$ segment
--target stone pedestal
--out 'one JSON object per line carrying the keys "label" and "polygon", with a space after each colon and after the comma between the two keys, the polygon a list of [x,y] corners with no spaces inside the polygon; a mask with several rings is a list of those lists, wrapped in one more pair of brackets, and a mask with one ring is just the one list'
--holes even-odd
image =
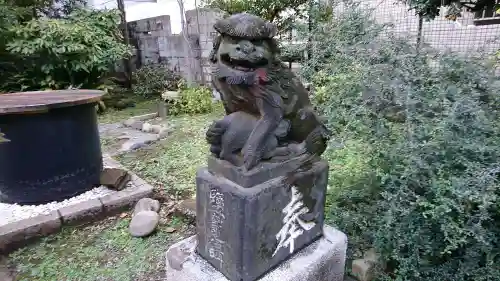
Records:
{"label": "stone pedestal", "polygon": [[[344,275],[345,259],[347,244],[347,237],[341,232],[326,225],[322,237],[300,251],[271,271],[262,277],[259,281],[340,281],[344,280]],[[195,252],[197,240],[195,235],[171,246],[167,252],[166,257],[166,281],[230,281],[226,277]]]}
{"label": "stone pedestal", "polygon": [[328,164],[321,160],[314,164],[314,173],[301,179],[300,182],[291,186],[284,183],[285,176],[296,172],[302,158],[293,159],[283,163],[265,163],[248,173],[222,160],[210,158],[208,168],[199,169],[196,179],[197,183],[197,253],[230,281],[255,281],[296,253],[321,237],[323,228],[325,196],[328,176]]}

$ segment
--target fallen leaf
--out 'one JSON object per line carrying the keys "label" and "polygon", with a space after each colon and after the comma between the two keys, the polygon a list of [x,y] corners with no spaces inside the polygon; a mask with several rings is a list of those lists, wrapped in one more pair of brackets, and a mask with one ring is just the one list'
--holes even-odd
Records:
{"label": "fallen leaf", "polygon": [[166,233],[173,233],[177,230],[176,229],[172,227],[168,227],[165,229]]}

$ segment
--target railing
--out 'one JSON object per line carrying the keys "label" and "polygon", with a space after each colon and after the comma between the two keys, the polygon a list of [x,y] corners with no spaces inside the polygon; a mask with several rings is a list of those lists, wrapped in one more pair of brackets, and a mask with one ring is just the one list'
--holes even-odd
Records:
{"label": "railing", "polygon": [[483,25],[496,24],[500,24],[500,14],[496,12],[500,7],[500,0],[496,0],[492,1],[479,11],[476,12],[474,16],[474,21],[475,25]]}

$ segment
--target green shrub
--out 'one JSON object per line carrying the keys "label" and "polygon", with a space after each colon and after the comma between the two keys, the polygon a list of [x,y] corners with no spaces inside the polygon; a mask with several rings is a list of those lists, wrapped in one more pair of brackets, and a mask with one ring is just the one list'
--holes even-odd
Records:
{"label": "green shrub", "polygon": [[140,68],[133,73],[133,79],[134,83],[132,88],[135,95],[145,98],[150,98],[152,97],[159,98],[161,94],[166,91],[174,91],[178,89],[178,86],[181,81],[181,76],[177,73],[170,70],[166,64],[155,64],[151,65],[146,65]]}
{"label": "green shrub", "polygon": [[59,19],[54,19],[42,17],[33,19],[27,22],[10,27],[9,39],[6,48],[13,60],[17,61],[15,71],[0,85],[4,90],[11,91],[49,89],[62,89],[70,87],[83,88],[96,88],[100,82],[112,69],[118,61],[130,55],[131,51],[130,47],[123,44],[118,26],[120,17],[118,11],[114,10],[108,11],[96,11],[81,9],[73,12],[67,18]]}
{"label": "green shrub", "polygon": [[[427,47],[417,50],[411,40],[394,36],[369,20],[370,16],[355,6],[348,6],[331,22],[322,25],[314,32],[315,56],[304,68],[305,75],[315,82],[317,106],[328,119],[328,124],[345,147],[327,154],[330,162],[341,170],[332,175],[330,185],[334,186],[328,199],[331,222],[347,233],[350,240],[349,250],[351,257],[358,255],[372,245],[381,256],[381,264],[386,263],[386,271],[378,273],[378,280],[417,281],[491,281],[500,280],[500,187],[499,183],[500,161],[500,100],[498,95],[500,83],[490,62],[445,52],[439,52]],[[315,69],[321,69],[322,73],[316,74]]]}
{"label": "green shrub", "polygon": [[199,87],[185,88],[182,89],[178,98],[173,100],[172,104],[169,108],[169,114],[175,115],[184,114],[199,114],[212,112],[213,108],[212,92],[209,88],[202,86]]}

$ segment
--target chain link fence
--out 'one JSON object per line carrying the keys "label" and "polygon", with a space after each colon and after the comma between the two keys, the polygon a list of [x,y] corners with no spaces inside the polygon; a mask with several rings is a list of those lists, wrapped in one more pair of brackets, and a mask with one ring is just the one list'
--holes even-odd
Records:
{"label": "chain link fence", "polygon": [[[483,56],[489,56],[495,54],[500,48],[500,16],[496,14],[492,5],[476,13],[462,11],[461,16],[452,21],[446,17],[446,8],[442,8],[441,15],[432,20],[425,20],[420,18],[402,2],[391,0],[365,0],[360,3],[364,9],[369,10],[372,17],[378,23],[387,25],[394,33],[404,36],[416,43],[429,46],[439,50],[449,50],[466,55]],[[194,79],[201,84],[210,84],[210,65],[209,56],[216,33],[213,27],[214,22],[223,16],[222,12],[198,6],[194,9],[185,12],[187,36],[190,49],[189,58],[185,59],[185,38],[181,35],[172,34],[170,26],[170,16],[164,16],[133,22],[135,38],[139,41],[136,45],[140,54],[138,66],[153,63],[168,62],[172,69],[187,75],[189,68]],[[285,34],[279,39],[287,44],[303,44],[303,39],[297,38],[297,32],[292,30],[290,34]],[[341,1],[334,4],[334,17],[343,12],[343,5]],[[288,64],[295,71],[300,70],[300,64],[296,62]]]}

